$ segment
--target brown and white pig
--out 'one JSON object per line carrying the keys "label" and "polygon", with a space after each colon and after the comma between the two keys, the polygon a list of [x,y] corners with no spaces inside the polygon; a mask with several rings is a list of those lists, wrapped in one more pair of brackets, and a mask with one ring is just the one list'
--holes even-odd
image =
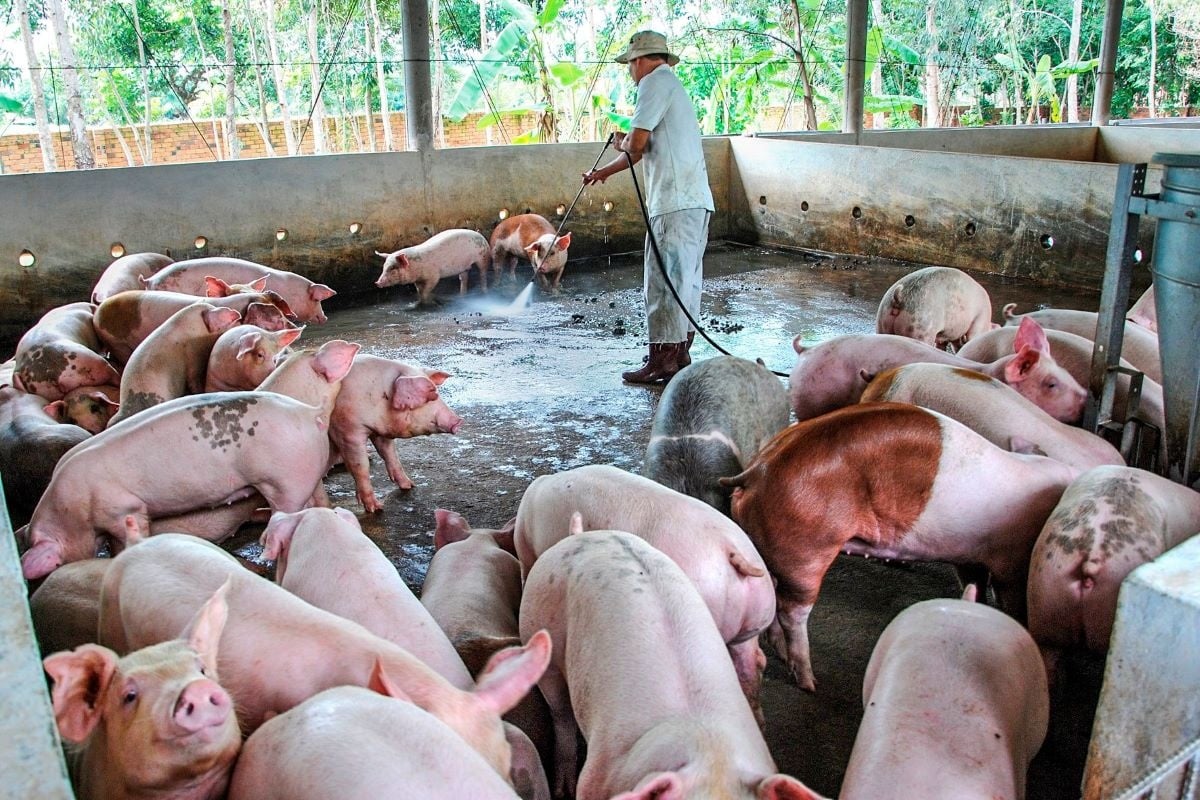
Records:
{"label": "brown and white pig", "polygon": [[380,672],[372,687],[343,686],[326,689],[287,712],[268,720],[246,741],[235,767],[228,800],[376,800],[389,797],[435,800],[518,800],[514,790],[445,723],[409,702],[405,693]]}
{"label": "brown and white pig", "polygon": [[217,278],[228,284],[250,284],[261,277],[267,277],[266,289],[279,293],[300,322],[324,323],[327,319],[320,304],[337,293],[325,284],[318,284],[299,274],[236,258],[208,257],[177,262],[164,268],[142,283],[144,289],[172,291],[204,297],[208,295],[209,277]]}
{"label": "brown and white pig", "polygon": [[91,644],[46,656],[43,667],[53,680],[52,703],[61,737],[79,747],[74,762],[73,784],[80,799],[216,800],[224,797],[234,763],[241,745],[241,737],[230,697],[218,682],[218,645],[227,616],[222,591],[217,591],[182,629],[182,638],[170,637],[121,657],[107,647]]}
{"label": "brown and white pig", "polygon": [[1001,449],[1044,455],[1084,470],[1104,464],[1125,465],[1120,453],[1102,437],[1088,431],[1059,422],[1001,382],[975,371],[939,364],[917,363],[889,370],[875,377],[862,395],[861,402],[898,402],[920,406],[945,415],[962,423]]}
{"label": "brown and white pig", "polygon": [[381,288],[396,285],[416,284],[420,306],[434,304],[433,291],[438,282],[445,277],[458,276],[460,283],[460,294],[466,294],[470,270],[473,266],[479,270],[481,288],[487,289],[487,272],[490,265],[490,252],[487,241],[479,232],[468,229],[449,229],[436,234],[424,242],[389,253],[376,252],[384,261],[382,272],[374,284]]}
{"label": "brown and white pig", "polygon": [[140,412],[171,399],[204,391],[208,359],[214,344],[223,332],[238,324],[241,315],[234,309],[217,307],[205,302],[197,302],[174,314],[144,340],[132,354],[122,376],[119,410],[111,419],[109,425],[114,426]]}
{"label": "brown and white pig", "polygon": [[1052,459],[1003,451],[955,420],[917,406],[873,402],[843,409],[786,428],[764,447],[742,474],[722,481],[733,488],[732,514],[758,548],[777,583],[778,614],[770,638],[802,689],[816,690],[806,626],[826,572],[839,553],[903,560],[931,560],[962,564],[983,564],[991,573],[999,598],[1016,612],[1023,606],[1026,570],[1034,540],[1064,491],[1080,470]]}
{"label": "brown and white pig", "polygon": [[54,469],[65,454],[77,445],[89,439],[91,434],[80,426],[61,423],[45,411],[47,404],[44,398],[12,387],[2,387],[0,391],[0,473],[10,515],[23,520],[31,513],[48,486]]}
{"label": "brown and white pig", "polygon": [[95,558],[70,563],[56,570],[45,578],[29,598],[30,614],[41,653],[45,655],[74,649],[82,645],[97,642],[99,635],[98,625],[101,581],[114,560],[107,558]]}
{"label": "brown and white pig", "polygon": [[67,393],[62,400],[54,401],[45,406],[45,412],[61,423],[71,423],[83,428],[91,433],[98,433],[105,429],[119,408],[119,388],[111,385],[104,386],[82,387]]}
{"label": "brown and white pig", "polygon": [[110,536],[115,551],[150,535],[150,519],[232,503],[259,491],[274,510],[297,511],[304,507],[319,486],[328,464],[327,417],[317,408],[271,392],[232,392],[195,395],[171,400],[145,412],[141,418],[112,426],[87,440],[60,461],[45,492],[34,511],[28,529],[29,548],[22,556],[23,575],[30,580],[49,574],[61,564],[95,556],[99,537]]}
{"label": "brown and white pig", "polygon": [[123,291],[141,289],[139,278],[148,278],[164,267],[174,262],[171,257],[157,253],[145,252],[125,255],[113,261],[103,272],[92,290],[91,299],[92,304],[99,304],[109,297]]}
{"label": "brown and white pig", "polygon": [[757,636],[770,625],[775,615],[774,589],[762,558],[740,527],[710,505],[639,476],[608,465],[591,465],[536,478],[525,491],[518,508],[514,538],[516,551],[527,575],[540,555],[568,534],[573,513],[581,513],[583,530],[624,530],[642,538],[672,558],[690,578],[707,605],[728,648],[746,696],[756,715],[761,715],[758,696],[765,659]]}
{"label": "brown and white pig", "polygon": [[548,634],[533,635],[525,648],[511,648],[495,657],[472,692],[460,691],[410,653],[353,623],[315,607],[243,567],[221,548],[195,537],[162,534],[120,553],[106,576],[101,591],[100,642],[122,652],[165,640],[203,603],[206,596],[227,582],[229,613],[219,660],[223,684],[234,700],[242,730],[251,735],[266,719],[291,709],[322,690],[341,685],[368,686],[377,663],[412,702],[447,723],[503,777],[510,773],[510,750],[499,716],[518,702],[542,674],[549,659],[550,643]]}
{"label": "brown and white pig", "polygon": [[789,423],[790,410],[787,395],[780,381],[760,364],[730,356],[719,356],[695,363],[681,370],[664,389],[655,412],[642,470],[645,476],[676,491],[699,499],[725,514],[729,514],[729,494],[718,482],[718,478],[739,473],[764,443]]}
{"label": "brown and white pig", "polygon": [[513,216],[501,221],[492,232],[490,239],[491,262],[499,278],[506,267],[514,278],[518,258],[530,260],[533,272],[540,285],[558,287],[567,259],[567,252],[571,242],[570,232],[559,236],[554,226],[542,216],[530,213]]}
{"label": "brown and white pig", "polygon": [[927,347],[919,347],[920,342],[904,337],[881,334],[840,336],[812,347],[803,347],[798,336],[792,341],[798,357],[789,377],[789,399],[799,422],[857,402],[868,381],[867,377],[908,363],[938,363],[976,370],[1006,383],[1056,419],[1067,422],[1078,421],[1088,394],[1082,384],[1051,357],[1048,341],[1032,320],[1020,335],[1009,341],[1009,347],[986,357],[955,355]]}
{"label": "brown and white pig", "polygon": [[334,446],[331,465],[339,459],[344,461],[355,482],[357,498],[368,512],[381,511],[382,504],[375,495],[371,480],[367,448],[368,439],[384,462],[388,475],[399,488],[407,490],[414,486],[397,456],[394,440],[441,433],[455,434],[463,421],[439,398],[437,388],[450,376],[443,371],[422,369],[389,359],[360,353],[354,357],[353,366],[343,382],[331,416],[330,437]]}
{"label": "brown and white pig", "polygon": [[1157,334],[1157,315],[1154,288],[1152,284],[1129,309],[1125,318]]}
{"label": "brown and white pig", "polygon": [[1116,612],[1118,591],[1124,578],[1135,568],[1154,559],[1200,531],[1200,493],[1152,473],[1130,467],[1106,466],[1087,471],[1069,486],[1043,528],[1034,547],[1030,565],[1028,589],[1028,628],[1043,648],[1085,648],[1094,652],[1106,653]]}
{"label": "brown and white pig", "polygon": [[902,611],[885,629],[873,651],[863,682],[864,711],[839,796],[843,800],[883,800],[887,798],[921,798],[925,800],[1022,800],[1025,796],[1027,768],[1046,738],[1049,710],[1047,679],[1036,645],[1020,624],[1000,611],[966,600],[941,599],[919,602]]}
{"label": "brown and white pig", "polygon": [[[394,565],[363,532],[355,516],[347,509],[312,508],[291,514],[275,513],[261,536],[264,558],[276,561],[275,580],[280,586],[316,607],[352,621],[409,652],[457,688],[468,692],[475,687],[474,680],[445,633],[400,577]],[[549,792],[539,758],[531,742],[519,732],[506,729],[513,752],[513,781],[522,797],[548,800]]]}
{"label": "brown and white pig", "polygon": [[991,322],[992,313],[991,302],[986,289],[965,272],[951,267],[927,267],[912,272],[898,280],[883,296],[877,314],[877,333],[905,336],[938,348],[950,344],[956,347],[998,325]]}
{"label": "brown and white pig", "polygon": [[[740,688],[737,675],[723,653],[725,641],[692,583],[670,558],[633,534],[608,530],[570,535],[543,553],[528,574],[519,615],[523,638],[545,628],[554,642],[551,663],[538,684],[554,712],[558,769],[557,794],[584,800],[650,800],[654,798],[758,798],[762,800],[798,800],[818,797],[793,778],[779,774]],[[577,781],[576,724],[587,742],[587,757]]]}
{"label": "brown and white pig", "polygon": [[61,399],[72,390],[86,386],[120,385],[120,377],[117,371],[100,353],[101,346],[92,319],[96,307],[89,303],[79,302],[55,308],[47,312],[21,338],[16,346],[13,380],[16,387],[51,401]]}
{"label": "brown and white pig", "polygon": [[253,325],[240,324],[223,331],[213,345],[208,357],[204,381],[204,392],[251,390],[257,388],[271,373],[287,354],[286,348],[301,336],[303,328],[291,328],[274,332],[265,331]]}
{"label": "brown and white pig", "polygon": [[[101,303],[95,313],[95,325],[98,337],[112,357],[121,364],[126,363],[137,346],[166,320],[182,309],[197,302],[198,296],[175,292],[136,290],[117,294]],[[291,308],[274,292],[238,294],[220,298],[209,298],[204,301],[215,306],[233,308],[244,316],[253,304],[261,303],[273,305],[285,316],[292,316]]]}
{"label": "brown and white pig", "polygon": [[[1072,333],[1095,342],[1096,337],[1098,313],[1071,309],[1047,308],[1023,314],[1015,314],[1016,303],[1004,305],[1003,314],[1007,325],[1018,324],[1021,319],[1030,318],[1035,320],[1044,328]],[[1162,383],[1162,371],[1157,334],[1137,324],[1125,322],[1120,356],[1131,363],[1134,367],[1156,382]]]}

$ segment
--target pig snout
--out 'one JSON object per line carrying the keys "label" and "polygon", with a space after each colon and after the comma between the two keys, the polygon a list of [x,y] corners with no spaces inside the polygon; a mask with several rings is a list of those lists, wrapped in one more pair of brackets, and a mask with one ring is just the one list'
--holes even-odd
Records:
{"label": "pig snout", "polygon": [[455,434],[462,423],[462,419],[447,407],[438,410],[435,421],[439,432]]}
{"label": "pig snout", "polygon": [[199,679],[188,684],[180,694],[175,704],[172,718],[175,724],[187,734],[201,733],[207,730],[220,728],[228,719],[232,709],[230,696],[216,683],[207,679]]}

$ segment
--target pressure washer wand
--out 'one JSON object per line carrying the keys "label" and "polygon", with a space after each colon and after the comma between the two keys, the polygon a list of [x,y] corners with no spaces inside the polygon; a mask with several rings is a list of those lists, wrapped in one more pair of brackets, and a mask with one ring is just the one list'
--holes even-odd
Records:
{"label": "pressure washer wand", "polygon": [[[558,238],[566,221],[580,197],[583,191],[588,185],[587,183],[582,183],[574,199],[564,214],[555,234],[555,238]],[[614,140],[615,132],[611,132],[597,158],[591,172],[598,168],[600,162],[608,148]]]}

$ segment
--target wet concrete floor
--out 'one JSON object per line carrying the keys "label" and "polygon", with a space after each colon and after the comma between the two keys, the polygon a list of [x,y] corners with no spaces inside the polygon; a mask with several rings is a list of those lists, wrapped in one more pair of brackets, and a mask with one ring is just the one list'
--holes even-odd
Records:
{"label": "wet concrete floor", "polygon": [[[442,386],[442,397],[465,420],[459,433],[397,442],[400,458],[416,487],[404,493],[391,485],[377,456],[371,454],[372,478],[384,511],[368,516],[357,502],[349,474],[339,468],[325,482],[332,500],[358,513],[365,531],[393,561],[408,584],[418,592],[432,552],[433,509],[441,507],[461,512],[476,527],[498,527],[513,516],[525,487],[536,476],[600,462],[638,473],[661,389],[623,384],[619,372],[638,364],[647,347],[641,296],[641,254],[570,262],[557,295],[534,290],[530,307],[513,314],[505,307],[528,285],[529,267],[523,264],[516,277],[483,294],[473,280],[468,294],[459,297],[455,280],[439,285],[440,309],[415,309],[412,286],[381,290],[376,305],[332,310],[328,324],[308,327],[300,343],[312,346],[337,337],[361,343],[365,352],[441,369],[454,376]],[[953,570],[941,564],[885,564],[839,555],[809,622],[818,690],[810,695],[795,687],[781,661],[771,653],[763,690],[768,742],[779,767],[829,797],[837,795],[861,716],[861,680],[878,635],[898,612],[916,601],[959,594]],[[780,251],[714,242],[706,255],[702,323],[727,350],[787,374],[794,363],[793,336],[812,345],[842,333],[872,333],[878,300],[895,280],[917,267],[865,258]],[[1077,797],[1102,670],[1101,660],[1081,656],[1068,663],[1066,689],[1055,701],[1049,736],[1029,774],[1029,799]],[[1018,302],[1023,312],[1043,305],[1095,310],[1099,293],[1054,289],[983,274],[974,276],[990,291],[997,320],[1005,302]],[[252,561],[258,560],[257,529],[246,529],[225,547]],[[697,339],[693,359],[715,356],[715,349]]]}

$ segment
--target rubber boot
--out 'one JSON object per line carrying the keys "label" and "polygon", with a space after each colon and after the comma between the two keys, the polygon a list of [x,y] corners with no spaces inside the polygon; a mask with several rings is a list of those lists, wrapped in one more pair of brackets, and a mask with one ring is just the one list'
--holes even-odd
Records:
{"label": "rubber boot", "polygon": [[692,363],[690,356],[690,349],[693,343],[695,336],[695,330],[688,331],[686,340],[683,345],[679,358],[679,363],[681,368],[688,366]]}
{"label": "rubber boot", "polygon": [[637,370],[622,372],[622,379],[627,382],[642,384],[651,384],[669,380],[682,368],[680,361],[680,354],[685,352],[685,343],[650,343],[649,348],[649,357],[645,365]]}

